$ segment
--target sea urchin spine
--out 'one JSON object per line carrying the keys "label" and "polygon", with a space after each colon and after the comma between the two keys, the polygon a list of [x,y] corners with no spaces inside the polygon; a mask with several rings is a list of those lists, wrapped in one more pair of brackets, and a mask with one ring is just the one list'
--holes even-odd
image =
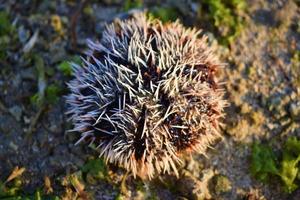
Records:
{"label": "sea urchin spine", "polygon": [[157,20],[150,20],[143,14],[137,14],[130,19],[123,21],[117,21],[106,27],[100,42],[88,41],[89,51],[82,67],[73,63],[74,78],[68,85],[71,91],[67,98],[69,116],[74,124],[74,131],[82,133],[80,141],[88,141],[96,145],[108,162],[115,163],[132,172],[134,176],[147,176],[151,178],[156,174],[174,172],[178,174],[176,166],[181,163],[180,154],[187,152],[194,152],[204,153],[209,144],[220,135],[218,131],[220,124],[219,120],[223,115],[223,109],[226,103],[223,99],[223,92],[215,78],[215,74],[220,64],[213,54],[212,48],[208,46],[206,36],[200,36],[200,31],[184,28],[179,22],[163,24]]}

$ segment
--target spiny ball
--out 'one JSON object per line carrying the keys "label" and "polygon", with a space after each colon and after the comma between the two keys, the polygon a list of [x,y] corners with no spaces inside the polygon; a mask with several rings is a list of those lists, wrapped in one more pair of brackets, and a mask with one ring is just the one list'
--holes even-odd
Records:
{"label": "spiny ball", "polygon": [[67,96],[68,113],[74,125],[73,131],[81,132],[81,138],[78,142],[84,141],[95,145],[107,162],[114,163],[131,171],[134,175],[151,178],[155,175],[161,173],[174,173],[178,176],[177,167],[181,162],[181,155],[187,152],[196,152],[203,153],[213,140],[220,136],[219,131],[220,119],[223,115],[223,109],[226,103],[223,99],[223,91],[220,87],[215,77],[217,70],[221,66],[207,42],[207,38],[195,29],[186,29],[178,22],[162,24],[159,20],[148,19],[144,14],[135,14],[132,18],[122,21],[118,20],[105,28],[100,42],[88,41],[89,50],[81,65],[73,64],[74,79],[68,83],[71,93]]}

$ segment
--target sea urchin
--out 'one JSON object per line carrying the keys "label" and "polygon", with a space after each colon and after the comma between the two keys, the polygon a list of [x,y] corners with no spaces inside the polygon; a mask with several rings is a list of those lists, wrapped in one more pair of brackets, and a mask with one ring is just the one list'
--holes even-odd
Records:
{"label": "sea urchin", "polygon": [[223,109],[226,103],[223,99],[223,92],[215,78],[215,74],[220,64],[213,54],[212,48],[208,46],[206,36],[200,36],[200,30],[184,28],[179,22],[163,24],[158,20],[150,20],[143,14],[136,14],[130,19],[123,21],[116,21],[104,30],[101,41],[95,43],[88,40],[89,50],[82,66],[73,64],[74,79],[70,81],[68,85],[71,91],[67,98],[69,116],[74,124],[74,131],[82,133],[79,142],[84,140],[95,144],[101,153],[108,162],[115,163],[132,172],[134,176],[138,175],[151,178],[156,174],[173,172],[178,175],[176,166],[181,163],[180,155],[186,152],[196,152],[203,153],[209,144],[220,135],[218,131],[220,124],[219,120],[223,115]]}

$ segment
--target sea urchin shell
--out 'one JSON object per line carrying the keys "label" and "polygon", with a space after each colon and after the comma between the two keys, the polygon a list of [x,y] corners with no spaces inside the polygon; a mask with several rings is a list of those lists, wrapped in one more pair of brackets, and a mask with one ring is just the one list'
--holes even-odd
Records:
{"label": "sea urchin shell", "polygon": [[143,14],[136,14],[130,19],[123,21],[117,21],[106,27],[100,42],[88,42],[89,50],[82,66],[73,64],[73,68],[75,79],[71,80],[68,85],[71,91],[67,98],[69,116],[74,124],[74,131],[81,132],[81,141],[88,141],[96,145],[100,152],[108,162],[115,163],[132,172],[134,176],[147,176],[151,179],[155,174],[173,172],[178,175],[176,166],[181,163],[180,154],[187,152],[194,152],[204,153],[207,146],[220,135],[218,131],[220,124],[219,120],[223,115],[223,109],[226,103],[223,99],[223,92],[216,80],[215,74],[220,64],[213,54],[212,48],[208,46],[206,36],[200,36],[200,31],[184,28],[179,22],[163,24],[157,20],[150,20]]}

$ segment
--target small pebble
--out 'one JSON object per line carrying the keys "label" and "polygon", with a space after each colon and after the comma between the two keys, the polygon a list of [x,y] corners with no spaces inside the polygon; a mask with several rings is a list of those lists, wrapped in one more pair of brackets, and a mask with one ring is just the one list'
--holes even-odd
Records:
{"label": "small pebble", "polygon": [[9,111],[14,117],[17,121],[20,121],[22,114],[22,108],[20,106],[16,105],[14,106],[10,108],[9,107]]}
{"label": "small pebble", "polygon": [[299,102],[291,103],[289,107],[289,111],[291,116],[293,120],[299,120],[300,118],[300,100]]}

